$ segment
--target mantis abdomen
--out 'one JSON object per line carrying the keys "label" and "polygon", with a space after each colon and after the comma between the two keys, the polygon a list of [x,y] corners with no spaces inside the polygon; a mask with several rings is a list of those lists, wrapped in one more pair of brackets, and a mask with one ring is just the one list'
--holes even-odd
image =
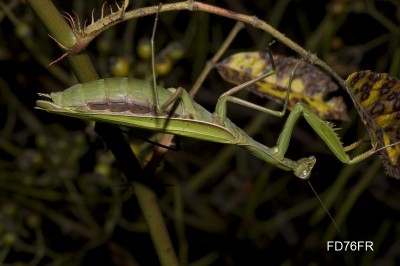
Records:
{"label": "mantis abdomen", "polygon": [[[124,78],[110,78],[108,79],[103,79],[81,84],[77,84],[62,92],[51,93],[50,97],[56,105],[66,108],[78,111],[88,112],[95,111],[117,113],[122,113],[126,112],[134,114],[146,114],[153,115],[157,112],[151,96],[151,84],[140,80]],[[167,99],[173,94],[169,91],[162,88],[158,90],[158,96],[161,99]],[[177,108],[174,114],[181,114],[182,110]],[[158,115],[168,115],[165,112]]]}
{"label": "mantis abdomen", "polygon": [[[236,144],[241,138],[237,136],[238,128],[227,119],[224,126],[215,124],[213,115],[191,99],[187,92],[183,90],[180,99],[160,113],[157,112],[152,93],[152,84],[145,81],[129,78],[108,78],[75,85],[61,92],[40,95],[52,100],[37,100],[38,108],[55,113],[83,119],[102,121],[125,126],[142,128],[160,132],[190,137],[214,142]],[[172,89],[165,89],[157,86],[157,92],[160,103],[168,101],[174,93]]]}

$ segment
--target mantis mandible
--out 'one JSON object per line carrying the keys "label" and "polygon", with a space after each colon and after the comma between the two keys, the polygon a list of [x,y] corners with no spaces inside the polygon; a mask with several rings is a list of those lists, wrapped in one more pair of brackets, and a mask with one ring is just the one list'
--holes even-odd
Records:
{"label": "mantis mandible", "polygon": [[[339,160],[347,164],[352,164],[362,161],[379,150],[372,149],[351,159],[346,152],[352,149],[355,145],[344,147],[331,124],[319,118],[310,107],[302,103],[296,103],[289,115],[274,147],[268,147],[256,141],[227,118],[227,103],[231,102],[275,116],[280,117],[285,115],[294,71],[296,67],[292,70],[287,93],[283,109],[279,111],[269,109],[233,96],[237,92],[258,81],[272,75],[275,71],[274,63],[271,70],[254,79],[232,88],[220,96],[213,114],[194,101],[184,89],[166,89],[155,85],[154,62],[154,52],[152,56],[153,76],[153,83],[131,78],[108,78],[75,85],[63,91],[49,94],[38,94],[46,99],[37,101],[37,108],[53,113],[77,118],[111,123],[124,126],[141,128],[153,131],[183,136],[208,141],[242,146],[259,158],[285,171],[292,171],[298,177],[302,179],[308,179],[316,160],[314,156],[293,160],[285,157],[294,127],[298,119],[303,116],[313,129],[332,151]],[[152,50],[154,50],[154,34],[156,27],[155,23],[152,38]],[[272,63],[273,61],[272,54],[268,51]],[[158,18],[157,12],[156,23]]]}

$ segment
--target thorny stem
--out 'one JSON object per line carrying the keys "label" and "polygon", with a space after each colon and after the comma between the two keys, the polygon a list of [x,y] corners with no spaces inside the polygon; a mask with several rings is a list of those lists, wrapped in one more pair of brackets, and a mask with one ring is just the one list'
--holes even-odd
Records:
{"label": "thorny stem", "polygon": [[[304,58],[309,63],[319,66],[331,75],[348,93],[357,109],[359,109],[359,105],[352,94],[350,92],[350,88],[342,78],[328,65],[314,54],[306,50],[270,25],[264,21],[256,17],[234,12],[226,9],[203,3],[198,1],[189,0],[181,2],[168,4],[164,4],[160,9],[159,6],[155,6],[140,8],[135,10],[127,11],[123,9],[115,12],[94,22],[83,29],[80,37],[84,39],[78,43],[84,48],[88,44],[82,44],[83,40],[88,43],[108,28],[121,22],[135,18],[142,17],[154,14],[158,12],[166,12],[183,10],[194,11],[201,11],[225,17],[251,25],[268,33]],[[124,12],[123,16],[120,14]],[[76,50],[75,47],[71,48]]]}
{"label": "thorny stem", "polygon": [[[35,13],[44,24],[48,30],[51,35],[56,38],[59,43],[66,47],[72,47],[77,41],[77,37],[71,29],[68,24],[61,15],[58,10],[50,0],[27,0],[27,2]],[[95,70],[93,65],[90,60],[88,55],[85,53],[73,54],[69,53],[73,56],[68,56],[69,61],[73,70],[79,81],[83,82],[86,81],[94,80],[99,78]]]}

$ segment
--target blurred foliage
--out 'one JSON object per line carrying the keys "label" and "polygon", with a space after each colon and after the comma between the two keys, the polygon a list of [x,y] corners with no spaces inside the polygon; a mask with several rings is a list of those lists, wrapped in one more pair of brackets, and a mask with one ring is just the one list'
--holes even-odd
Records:
{"label": "blurred foliage", "polygon": [[[170,152],[156,177],[162,188],[158,195],[174,242],[182,261],[188,260],[193,265],[335,265],[396,264],[399,260],[400,230],[398,220],[400,205],[398,199],[400,189],[398,181],[386,178],[378,158],[350,166],[341,165],[303,122],[298,124],[287,156],[294,159],[312,154],[318,159],[311,181],[342,231],[338,233],[306,182],[261,161],[236,147],[184,139],[180,152]],[[37,93],[63,90],[76,82],[65,59],[50,67],[45,67],[62,53],[23,0],[1,0],[0,9],[0,265],[91,265],[97,263],[104,265],[158,265],[157,259],[133,191],[120,172],[112,156],[93,132],[91,123],[44,113],[34,109]],[[400,75],[400,4],[397,0],[267,1],[205,1],[237,12],[254,15],[270,23],[293,40],[318,55],[344,77],[358,69],[368,69],[396,76]],[[159,84],[168,87],[184,87],[189,89],[202,69],[221,44],[235,22],[202,12],[186,12],[161,13],[156,38],[156,48],[159,64]],[[106,31],[87,48],[101,76],[132,76],[143,79],[151,79],[151,71],[148,48],[141,39],[151,37],[154,15],[125,23]],[[262,115],[239,106],[231,106],[228,116],[262,143],[274,145],[285,120]],[[241,51],[263,51],[272,38],[268,34],[246,25],[225,55]],[[208,77],[195,99],[212,111],[219,95],[230,87],[214,71]],[[103,1],[54,1],[60,10],[77,14],[81,21],[91,17],[92,8],[98,17]],[[350,121],[340,124],[344,144],[361,138],[368,142],[368,135],[348,100]],[[374,252],[326,252],[326,240],[374,241]],[[132,145],[145,161],[152,146],[135,137],[139,132],[131,130]],[[177,57],[160,52],[178,42],[182,44]],[[273,53],[295,56],[292,51],[280,44],[274,44]],[[132,1],[129,9],[159,4],[155,1]],[[267,101],[245,92],[241,96],[260,104]],[[177,208],[180,199],[184,205],[183,211]],[[151,132],[145,132],[144,138],[151,138]],[[348,97],[342,89],[338,94]],[[183,220],[185,224],[185,230],[180,227]]]}

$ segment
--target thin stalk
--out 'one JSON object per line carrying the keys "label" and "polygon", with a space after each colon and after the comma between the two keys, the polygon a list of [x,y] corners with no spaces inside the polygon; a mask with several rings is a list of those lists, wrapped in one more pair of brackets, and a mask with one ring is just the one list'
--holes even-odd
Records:
{"label": "thin stalk", "polygon": [[215,64],[221,57],[230,45],[238,33],[244,26],[245,25],[241,22],[237,22],[227,37],[224,42],[212,58],[212,59],[208,61],[205,67],[194,84],[189,93],[189,95],[193,98],[200,88],[205,79],[214,66]]}
{"label": "thin stalk", "polygon": [[164,266],[178,266],[178,260],[168,234],[162,214],[155,193],[146,186],[140,183],[133,183],[138,201],[144,216],[149,226],[149,231],[160,262]]}

